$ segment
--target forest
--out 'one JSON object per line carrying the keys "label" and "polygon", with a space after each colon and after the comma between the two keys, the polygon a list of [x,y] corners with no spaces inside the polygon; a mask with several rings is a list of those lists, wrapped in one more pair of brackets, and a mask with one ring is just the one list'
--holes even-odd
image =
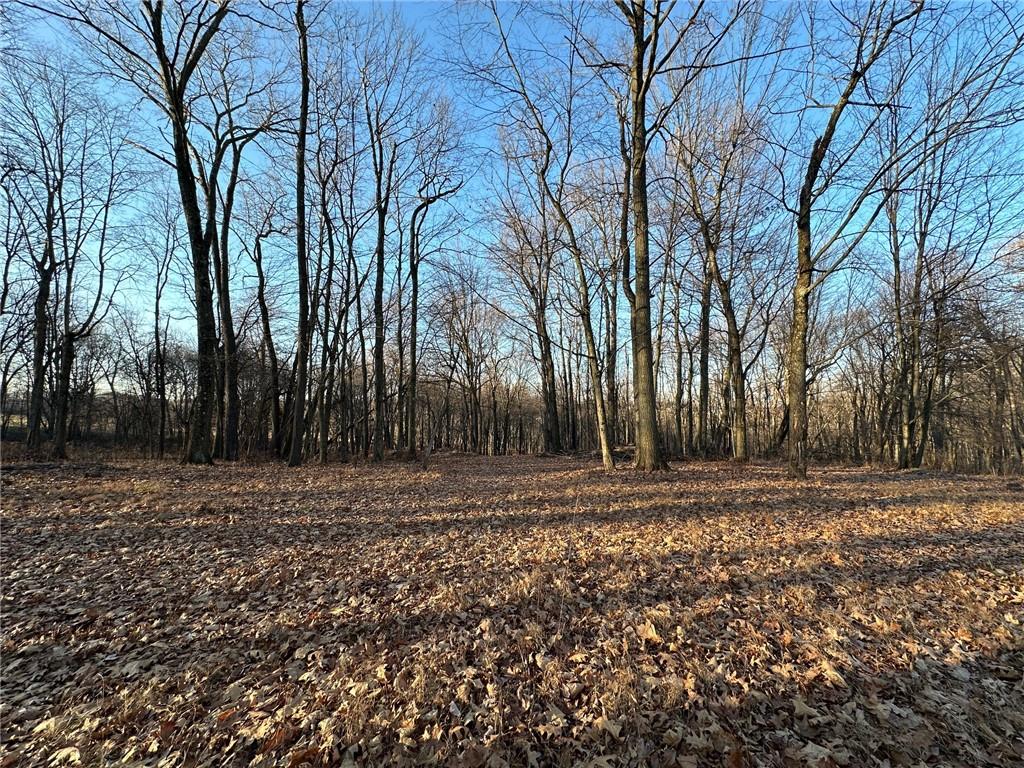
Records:
{"label": "forest", "polygon": [[983,472],[1020,472],[1024,447],[1024,253],[1021,238],[1021,10],[1018,6],[918,8],[912,3],[878,3],[841,10],[642,6],[455,4],[407,19],[397,7],[154,3],[120,9],[74,2],[5,5],[3,136],[4,241],[2,407],[4,440],[61,457],[77,442],[202,462],[278,456],[292,465],[448,449],[484,454],[594,452],[612,467],[617,446],[634,446],[636,466],[651,471],[678,457],[787,458],[797,476],[814,460]]}
{"label": "forest", "polygon": [[727,0],[432,0],[388,3],[308,0],[11,0],[0,3],[0,179],[4,260],[0,316],[0,427],[2,431],[2,666],[0,765],[176,765],[1011,766],[1024,759],[1024,4],[1016,0]]}

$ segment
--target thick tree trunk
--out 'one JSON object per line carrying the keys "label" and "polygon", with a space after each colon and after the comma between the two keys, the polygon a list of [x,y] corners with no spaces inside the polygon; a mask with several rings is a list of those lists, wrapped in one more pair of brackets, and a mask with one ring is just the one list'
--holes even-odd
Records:
{"label": "thick tree trunk", "polygon": [[213,464],[212,421],[217,389],[217,335],[209,263],[210,240],[203,227],[196,188],[196,180],[190,160],[185,107],[182,103],[172,117],[176,174],[191,246],[194,289],[197,312],[197,358],[196,391],[193,399],[188,432],[188,443],[182,460],[186,463]]}
{"label": "thick tree trunk", "polygon": [[744,462],[749,460],[747,432],[745,373],[742,358],[742,338],[731,295],[731,287],[722,274],[718,260],[718,254],[716,248],[708,248],[708,260],[710,271],[718,287],[727,328],[728,346],[729,376],[733,399],[731,417],[731,430],[732,456],[735,461]]}
{"label": "thick tree trunk", "polygon": [[815,260],[812,252],[811,221],[813,202],[822,192],[816,188],[819,175],[842,115],[869,68],[882,55],[895,28],[920,13],[924,6],[916,3],[912,11],[891,19],[889,24],[876,32],[870,43],[870,51],[859,65],[852,69],[842,92],[833,106],[826,124],[821,134],[813,143],[799,194],[796,218],[797,242],[797,271],[793,294],[793,321],[790,334],[789,357],[787,362],[789,404],[789,472],[793,477],[806,478],[808,441],[807,382],[809,313],[814,277]]}
{"label": "thick tree trunk", "polygon": [[239,368],[237,341],[233,321],[230,292],[230,270],[228,256],[229,236],[234,197],[239,171],[241,155],[240,149],[234,149],[230,174],[224,197],[224,206],[219,233],[220,239],[217,262],[219,303],[221,334],[224,358],[223,377],[224,399],[224,415],[222,449],[222,458],[233,462],[239,458],[239,428],[241,405],[238,380]]}
{"label": "thick tree trunk", "polygon": [[74,337],[66,328],[60,345],[58,377],[54,414],[52,456],[57,459],[66,459],[66,446],[68,434],[68,412],[70,397],[70,390],[71,370],[74,359]]}
{"label": "thick tree trunk", "polygon": [[536,327],[538,338],[542,384],[542,396],[544,408],[544,449],[546,453],[558,453],[562,451],[561,429],[558,415],[557,398],[557,387],[551,343],[543,317],[538,317],[536,321]]}
{"label": "thick tree trunk", "polygon": [[644,471],[663,470],[669,468],[663,457],[658,427],[651,322],[651,300],[649,238],[649,216],[647,192],[647,155],[646,86],[640,82],[646,65],[645,54],[646,49],[644,15],[646,11],[642,9],[635,16],[633,26],[634,38],[631,83],[632,116],[630,150],[631,192],[634,235],[634,281],[631,311],[631,327],[634,368],[634,393],[636,424],[636,445],[635,466]]}
{"label": "thick tree trunk", "polygon": [[[44,399],[45,372],[48,320],[48,306],[54,270],[51,258],[47,257],[45,266],[37,266],[38,286],[34,304],[33,327],[32,385],[29,404],[27,446],[29,450],[36,450],[42,446],[42,423]],[[48,252],[52,245],[48,243]]]}
{"label": "thick tree trunk", "polygon": [[229,10],[225,2],[214,11],[199,42],[181,70],[176,70],[179,52],[168,50],[164,40],[162,4],[147,5],[149,30],[159,66],[164,95],[164,106],[170,118],[175,171],[190,244],[197,319],[197,364],[196,389],[192,404],[187,443],[182,460],[186,463],[210,464],[213,460],[211,427],[217,387],[217,334],[210,277],[209,255],[212,233],[204,230],[198,199],[196,176],[191,163],[188,129],[189,124],[187,86],[198,62]]}
{"label": "thick tree trunk", "polygon": [[733,460],[740,462],[745,462],[749,460],[748,434],[746,406],[746,385],[739,340],[737,338],[730,346],[730,375],[733,397],[732,422],[731,427]]}
{"label": "thick tree trunk", "polygon": [[591,388],[594,396],[598,436],[602,459],[602,463],[605,469],[615,469],[615,464],[612,450],[613,442],[611,432],[611,426],[608,421],[601,377],[596,340],[588,317],[585,326],[585,333],[588,356],[588,366]]}

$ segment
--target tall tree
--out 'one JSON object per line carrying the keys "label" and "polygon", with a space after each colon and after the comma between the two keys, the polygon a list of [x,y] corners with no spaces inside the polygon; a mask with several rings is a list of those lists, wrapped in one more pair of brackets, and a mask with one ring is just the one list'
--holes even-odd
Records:
{"label": "tall tree", "polygon": [[[659,434],[651,325],[650,242],[648,201],[647,156],[650,127],[647,116],[647,101],[656,76],[666,65],[682,40],[682,35],[663,53],[658,52],[661,33],[672,7],[664,8],[660,0],[656,0],[653,9],[649,11],[645,2],[619,2],[615,3],[625,19],[631,33],[631,56],[628,67],[629,93],[629,123],[630,193],[633,235],[632,280],[629,279],[629,262],[625,262],[623,286],[630,305],[630,312],[636,430],[636,468],[648,471],[667,469]],[[648,33],[648,15],[651,19]]]}
{"label": "tall tree", "polygon": [[[1004,101],[1019,73],[1019,54],[1024,44],[1024,11],[993,7],[970,44],[951,58],[958,63],[943,86],[941,96],[930,104],[929,115],[918,114],[896,147],[886,147],[865,167],[858,164],[881,116],[894,109],[902,109],[901,99],[911,97],[911,84],[928,51],[942,50],[975,15],[975,10],[923,17],[921,3],[908,8],[896,2],[875,2],[861,18],[838,14],[839,40],[822,40],[811,46],[812,55],[840,62],[840,89],[804,160],[796,205],[792,207],[796,225],[796,277],[793,290],[793,317],[789,335],[787,367],[789,403],[789,470],[794,477],[806,477],[808,444],[808,340],[812,304],[826,280],[846,264],[872,230],[875,222],[904,181],[961,133],[981,130],[1019,114],[1019,100]],[[844,143],[835,143],[844,115],[859,112],[863,118]],[[882,83],[867,78],[880,61],[893,60]],[[816,111],[821,97],[812,93],[810,111]],[[819,234],[814,238],[814,213],[819,214]]]}
{"label": "tall tree", "polygon": [[[651,143],[662,129],[673,107],[691,82],[708,64],[710,58],[748,3],[737,3],[721,23],[705,10],[703,1],[695,3],[689,16],[677,21],[673,13],[676,3],[652,0],[616,0],[615,5],[627,27],[629,54],[625,62],[606,61],[592,62],[594,66],[615,68],[624,75],[628,86],[627,108],[622,112],[626,129],[621,153],[628,165],[633,244],[631,266],[627,258],[623,265],[623,288],[630,306],[636,439],[636,468],[648,471],[667,469],[659,433],[652,333],[652,297],[648,187],[648,154]],[[678,85],[672,97],[658,103],[652,114],[647,113],[655,83],[669,72],[677,73]]]}
{"label": "tall tree", "polygon": [[372,167],[375,222],[373,305],[374,327],[373,359],[374,409],[372,451],[375,462],[383,459],[387,435],[386,320],[384,306],[387,237],[389,217],[396,195],[414,162],[407,151],[424,131],[421,106],[426,95],[422,78],[422,53],[419,41],[395,13],[374,15],[372,31],[362,43],[359,56],[363,113]]}
{"label": "tall tree", "polygon": [[298,466],[302,464],[306,425],[305,403],[310,349],[309,284],[306,227],[306,147],[309,105],[310,82],[308,48],[308,34],[304,12],[306,0],[296,0],[294,16],[294,22],[297,35],[300,85],[299,107],[295,161],[295,242],[298,273],[298,330],[292,404],[292,424],[291,441],[288,462],[289,466]]}
{"label": "tall tree", "polygon": [[422,181],[417,190],[417,201],[410,217],[408,251],[410,286],[409,371],[406,389],[406,402],[405,425],[406,449],[410,456],[415,455],[417,447],[417,405],[419,306],[420,280],[419,271],[423,256],[423,227],[431,207],[440,201],[455,195],[462,188],[462,181],[451,178],[439,168],[436,162],[428,160],[422,171]]}
{"label": "tall tree", "polygon": [[116,79],[130,83],[163,112],[171,126],[173,163],[189,238],[197,321],[197,361],[196,392],[192,404],[188,442],[182,460],[189,463],[213,463],[212,422],[217,390],[217,336],[210,276],[211,230],[204,226],[195,174],[190,155],[190,86],[208,48],[230,11],[228,0],[197,4],[176,0],[167,8],[162,0],[142,0],[140,7],[91,3],[87,0],[55,0],[43,3],[27,3],[67,22],[109,66],[108,72]]}
{"label": "tall tree", "polygon": [[491,8],[504,71],[496,70],[484,74],[488,82],[504,93],[515,127],[527,131],[525,151],[535,153],[534,170],[539,188],[555,214],[560,233],[573,264],[576,278],[576,294],[571,301],[580,322],[586,345],[584,353],[587,360],[603,465],[608,469],[614,468],[611,433],[602,378],[599,346],[592,315],[591,289],[575,215],[570,209],[571,179],[575,171],[574,158],[585,138],[578,126],[582,119],[577,114],[580,80],[576,73],[578,61],[575,51],[581,43],[582,6],[570,6],[565,10],[568,44],[563,54],[553,56],[565,69],[544,80],[548,96],[542,97],[528,81],[522,52],[513,48],[508,31],[496,4],[492,3]]}
{"label": "tall tree", "polygon": [[894,4],[883,2],[873,7],[862,23],[851,24],[855,34],[854,55],[841,90],[820,133],[815,136],[806,164],[796,206],[796,254],[797,268],[793,291],[793,317],[789,341],[789,357],[787,365],[789,406],[789,472],[796,477],[807,477],[807,405],[808,331],[815,265],[812,238],[812,209],[827,185],[819,185],[818,180],[841,120],[867,73],[888,48],[898,27],[911,21],[922,11],[924,5],[916,4],[906,13],[899,12]]}

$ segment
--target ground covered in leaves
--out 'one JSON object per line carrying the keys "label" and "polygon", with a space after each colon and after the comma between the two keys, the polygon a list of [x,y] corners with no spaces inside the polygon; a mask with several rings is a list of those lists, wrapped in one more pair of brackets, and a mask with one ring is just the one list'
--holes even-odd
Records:
{"label": "ground covered in leaves", "polygon": [[1020,766],[1024,761],[1024,498],[1020,483],[999,479],[841,469],[816,470],[806,484],[787,480],[779,467],[690,463],[650,478],[625,469],[611,475],[575,459],[440,457],[428,471],[411,464],[293,468],[267,464],[194,468],[152,463],[13,465],[3,471],[2,695],[3,765],[280,766],[448,764],[462,766]]}

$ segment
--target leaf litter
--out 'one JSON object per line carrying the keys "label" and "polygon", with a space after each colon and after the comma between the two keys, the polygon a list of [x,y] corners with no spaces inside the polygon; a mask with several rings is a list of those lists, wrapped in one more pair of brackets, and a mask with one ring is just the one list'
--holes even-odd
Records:
{"label": "leaf litter", "polygon": [[3,478],[2,766],[114,765],[189,766],[459,765],[464,766],[1010,766],[1024,761],[1024,495],[1000,479],[833,468],[816,471],[808,483],[793,483],[778,466],[687,463],[664,475],[604,471],[570,458],[480,458],[440,456],[428,472],[408,464],[283,468],[265,463],[196,468],[154,463],[12,465]]}

